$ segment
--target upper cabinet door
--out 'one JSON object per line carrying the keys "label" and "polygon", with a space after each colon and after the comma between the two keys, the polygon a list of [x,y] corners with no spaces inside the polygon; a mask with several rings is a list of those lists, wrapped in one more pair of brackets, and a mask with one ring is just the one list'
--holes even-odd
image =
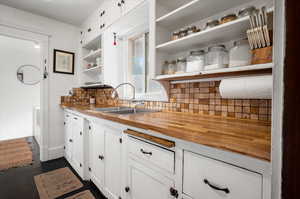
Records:
{"label": "upper cabinet door", "polygon": [[119,0],[122,2],[123,8],[123,14],[125,14],[129,12],[133,9],[138,5],[144,1],[145,0]]}
{"label": "upper cabinet door", "polygon": [[103,7],[104,12],[105,10],[105,21],[104,26],[107,27],[114,23],[115,21],[121,17],[122,7],[120,1],[121,0],[112,0],[104,2]]}

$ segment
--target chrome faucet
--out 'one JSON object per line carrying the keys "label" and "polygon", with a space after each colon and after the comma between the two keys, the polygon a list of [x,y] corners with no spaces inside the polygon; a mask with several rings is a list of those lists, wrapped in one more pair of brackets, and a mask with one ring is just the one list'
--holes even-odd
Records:
{"label": "chrome faucet", "polygon": [[117,98],[119,96],[117,90],[119,88],[122,86],[127,85],[131,86],[133,91],[133,95],[131,99],[128,100],[134,100],[135,98],[135,86],[132,84],[128,82],[126,83],[122,83],[117,86],[118,87],[113,88],[113,90],[111,96],[113,99]]}

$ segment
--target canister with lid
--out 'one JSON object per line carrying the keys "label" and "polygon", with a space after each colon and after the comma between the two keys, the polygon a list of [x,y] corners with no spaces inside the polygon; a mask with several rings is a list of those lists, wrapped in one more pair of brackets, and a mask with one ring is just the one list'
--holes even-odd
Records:
{"label": "canister with lid", "polygon": [[208,52],[206,56],[206,63],[205,70],[209,70],[216,69],[224,68],[228,66],[229,58],[228,53],[225,46],[223,45],[215,45],[208,48]]}
{"label": "canister with lid", "polygon": [[186,72],[195,72],[204,70],[205,62],[205,52],[204,50],[200,50],[198,51],[191,51],[189,56],[187,58],[187,63]]}
{"label": "canister with lid", "polygon": [[230,49],[229,54],[229,67],[243,66],[250,65],[251,63],[251,53],[249,43],[247,39],[246,38],[244,39],[238,40],[234,42],[234,46]]}
{"label": "canister with lid", "polygon": [[178,58],[177,61],[176,73],[185,73],[186,71],[186,62],[187,64],[186,58]]}

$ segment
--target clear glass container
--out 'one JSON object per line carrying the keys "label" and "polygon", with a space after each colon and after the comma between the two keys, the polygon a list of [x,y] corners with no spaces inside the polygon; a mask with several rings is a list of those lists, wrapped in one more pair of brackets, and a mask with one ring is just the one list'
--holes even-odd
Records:
{"label": "clear glass container", "polygon": [[249,43],[247,39],[242,39],[234,42],[234,46],[230,49],[229,54],[229,67],[243,66],[250,65],[251,63],[251,53]]}
{"label": "clear glass container", "polygon": [[162,66],[162,74],[169,74],[169,62],[167,61],[165,61]]}
{"label": "clear glass container", "polygon": [[176,73],[185,73],[186,71],[186,62],[187,64],[186,58],[178,58],[177,61]]}
{"label": "clear glass container", "polygon": [[176,71],[176,61],[172,61],[170,62],[169,63],[168,70],[168,74],[174,74]]}
{"label": "clear glass container", "polygon": [[187,58],[187,63],[186,72],[195,72],[204,70],[205,62],[205,51],[201,50],[197,51],[191,51],[189,56]]}
{"label": "clear glass container", "polygon": [[208,48],[208,52],[206,56],[206,63],[205,70],[209,70],[216,69],[225,68],[228,66],[229,60],[228,51],[227,51],[225,46],[223,45],[216,45]]}

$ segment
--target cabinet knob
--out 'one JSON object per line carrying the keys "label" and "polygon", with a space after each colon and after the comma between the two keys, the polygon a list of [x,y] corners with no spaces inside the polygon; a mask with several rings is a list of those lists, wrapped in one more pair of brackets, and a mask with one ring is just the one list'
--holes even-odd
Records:
{"label": "cabinet knob", "polygon": [[102,159],[103,161],[104,157],[103,155],[99,155],[98,157],[101,161]]}
{"label": "cabinet knob", "polygon": [[66,122],[64,122],[64,125],[66,125]]}
{"label": "cabinet knob", "polygon": [[90,28],[86,31],[91,32],[93,30]]}
{"label": "cabinet knob", "polygon": [[172,187],[170,189],[170,195],[176,198],[178,198],[178,194],[179,195],[177,190]]}
{"label": "cabinet knob", "polygon": [[82,132],[80,132],[80,135],[82,135]]}
{"label": "cabinet knob", "polygon": [[125,4],[125,0],[121,0],[121,3],[124,4]]}
{"label": "cabinet knob", "polygon": [[72,139],[68,139],[70,140],[68,141],[72,143],[74,141]]}
{"label": "cabinet knob", "polygon": [[127,192],[127,194],[130,190],[131,189],[127,186],[126,188],[125,186],[125,192]]}
{"label": "cabinet knob", "polygon": [[118,2],[117,6],[118,4],[118,7],[121,7],[122,6],[120,2]]}

